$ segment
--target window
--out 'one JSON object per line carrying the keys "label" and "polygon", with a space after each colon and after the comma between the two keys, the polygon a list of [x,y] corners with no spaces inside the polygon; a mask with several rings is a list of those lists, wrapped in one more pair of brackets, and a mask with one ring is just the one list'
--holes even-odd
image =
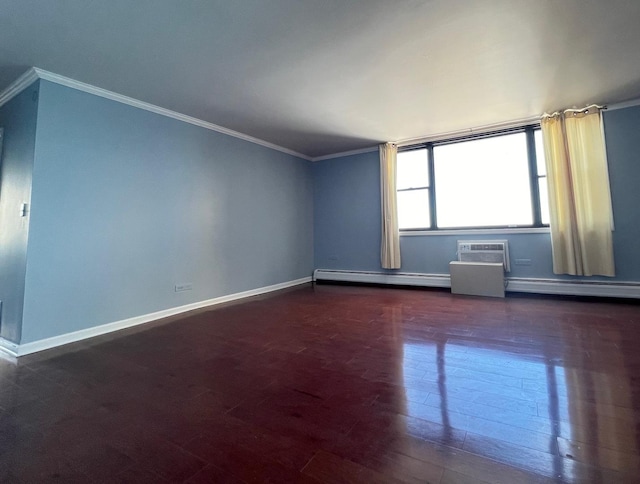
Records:
{"label": "window", "polygon": [[401,230],[475,228],[524,227],[540,227],[549,223],[546,174],[541,134],[538,127],[531,126],[525,128],[475,137],[425,144],[406,148],[398,153],[397,184],[399,226]]}

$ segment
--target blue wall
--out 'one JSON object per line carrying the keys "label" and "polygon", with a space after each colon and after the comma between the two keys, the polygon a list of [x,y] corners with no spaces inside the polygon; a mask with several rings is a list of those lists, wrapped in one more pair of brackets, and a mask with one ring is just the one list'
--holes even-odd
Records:
{"label": "blue wall", "polygon": [[640,258],[638,254],[640,246],[640,107],[629,108],[605,112],[605,134],[606,138],[615,227],[614,235],[614,247],[617,279],[623,280],[636,281],[640,280]]}
{"label": "blue wall", "polygon": [[4,139],[0,170],[0,299],[2,306],[0,329],[0,336],[16,343],[20,341],[25,282],[27,241],[29,232],[29,217],[20,217],[20,204],[30,202],[37,115],[39,82],[36,82],[0,108],[0,127],[4,128]]}
{"label": "blue wall", "polygon": [[[42,80],[38,116],[22,342],[23,343],[217,297],[311,276],[313,262],[312,183],[310,163],[295,157],[199,127]],[[193,291],[177,293],[173,289],[176,283],[193,283]]]}
{"label": "blue wall", "polygon": [[[357,270],[387,272],[380,269],[380,214],[379,157],[377,151],[318,162],[313,165],[314,187],[315,267],[325,269]],[[614,244],[617,276],[614,280],[627,281],[640,281],[640,258],[635,254],[640,238],[640,189],[640,107],[605,112],[605,127],[615,221]],[[550,238],[548,234],[479,235],[401,236],[402,273],[448,274],[448,262],[456,259],[456,243],[457,239],[498,238],[508,239],[512,264],[510,277],[573,279],[569,276],[553,275]],[[513,265],[514,259],[531,259],[531,266]]]}
{"label": "blue wall", "polygon": [[[0,108],[0,123],[5,129],[0,205],[0,274],[0,297],[3,302],[1,336],[16,342],[26,343],[108,323],[309,276],[313,268],[380,271],[380,202],[378,152],[374,152],[313,163],[212,131],[41,80]],[[616,227],[614,242],[618,281],[640,281],[640,259],[634,254],[640,235],[638,207],[640,106],[605,113],[605,122]],[[455,258],[456,240],[480,236],[402,236],[402,272],[447,274],[449,261]],[[552,273],[550,241],[547,234],[514,234],[501,237],[510,239],[511,259],[531,259],[532,266],[512,266],[512,277],[559,278]],[[30,216],[22,218],[17,215],[20,203],[31,203]],[[192,283],[193,291],[175,293],[175,284]]]}
{"label": "blue wall", "polygon": [[354,270],[380,270],[380,242],[381,238],[380,213],[379,161],[377,152],[316,162],[313,165],[314,199],[314,244],[315,268]]}

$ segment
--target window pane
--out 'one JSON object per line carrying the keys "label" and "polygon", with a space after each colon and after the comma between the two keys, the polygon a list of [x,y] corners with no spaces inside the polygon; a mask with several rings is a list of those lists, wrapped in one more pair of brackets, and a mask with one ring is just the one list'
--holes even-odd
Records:
{"label": "window pane", "polygon": [[536,155],[537,169],[538,175],[542,176],[546,175],[546,167],[544,149],[542,138],[542,134],[541,130],[535,130],[534,133]]}
{"label": "window pane", "polygon": [[439,146],[434,147],[434,164],[436,184],[436,201],[438,226],[443,228],[458,227],[522,225],[533,225],[526,139],[524,132]]}
{"label": "window pane", "polygon": [[429,197],[429,189],[420,189],[422,190],[401,191],[397,193],[399,229],[424,228],[429,228],[430,224]]}
{"label": "window pane", "polygon": [[397,156],[397,189],[429,187],[429,177],[427,151],[426,149],[419,149],[403,152],[399,152]]}
{"label": "window pane", "polygon": [[547,225],[550,223],[548,194],[547,179],[546,177],[541,177],[538,179],[539,187],[540,200],[541,212],[541,218],[542,224]]}

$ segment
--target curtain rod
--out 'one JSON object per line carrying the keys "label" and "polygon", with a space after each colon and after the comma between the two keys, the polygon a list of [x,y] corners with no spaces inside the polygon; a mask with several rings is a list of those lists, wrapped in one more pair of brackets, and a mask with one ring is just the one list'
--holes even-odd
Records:
{"label": "curtain rod", "polygon": [[517,128],[532,124],[539,124],[541,116],[537,115],[531,117],[499,123],[489,124],[476,127],[459,130],[438,133],[433,135],[425,136],[414,138],[405,139],[394,142],[395,146],[402,147],[417,144],[448,139],[474,134],[479,134],[496,130],[504,129]]}
{"label": "curtain rod", "polygon": [[467,135],[478,134],[504,129],[517,128],[532,124],[538,124],[542,118],[555,116],[561,113],[571,113],[578,114],[585,113],[592,108],[603,110],[607,109],[606,105],[591,104],[582,109],[574,108],[567,109],[563,111],[557,111],[550,114],[546,113],[526,118],[499,123],[489,124],[476,127],[459,130],[438,133],[433,135],[405,139],[392,142],[398,147],[403,147],[412,145],[460,137]]}
{"label": "curtain rod", "polygon": [[582,108],[570,108],[563,110],[559,110],[552,113],[544,113],[540,118],[548,118],[562,115],[563,114],[571,114],[575,115],[582,114],[586,114],[590,109],[594,108],[600,110],[606,110],[608,106],[604,105],[591,104]]}

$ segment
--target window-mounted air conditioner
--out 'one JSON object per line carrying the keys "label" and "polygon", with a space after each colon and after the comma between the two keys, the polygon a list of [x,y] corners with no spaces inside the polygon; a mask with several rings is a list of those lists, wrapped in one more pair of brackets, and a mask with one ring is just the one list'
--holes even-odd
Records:
{"label": "window-mounted air conditioner", "polygon": [[508,250],[508,242],[504,240],[467,241],[457,241],[458,261],[453,261],[449,263],[450,272],[451,290],[453,294],[462,294],[480,296],[505,297],[505,281],[504,274],[510,270]]}
{"label": "window-mounted air conditioner", "polygon": [[510,272],[510,266],[507,240],[485,240],[481,241],[459,240],[457,244],[458,261],[467,262],[502,263],[505,272]]}

